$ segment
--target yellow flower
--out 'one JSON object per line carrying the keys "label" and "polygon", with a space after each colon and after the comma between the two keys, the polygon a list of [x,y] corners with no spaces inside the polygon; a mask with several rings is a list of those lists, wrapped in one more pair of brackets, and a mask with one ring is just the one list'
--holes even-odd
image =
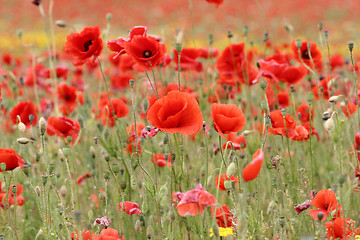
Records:
{"label": "yellow flower", "polygon": [[[219,230],[220,236],[224,236],[225,237],[229,235],[234,235],[233,230],[232,228],[227,228],[219,227]],[[208,231],[210,231],[210,237],[214,236],[213,230],[212,228]]]}

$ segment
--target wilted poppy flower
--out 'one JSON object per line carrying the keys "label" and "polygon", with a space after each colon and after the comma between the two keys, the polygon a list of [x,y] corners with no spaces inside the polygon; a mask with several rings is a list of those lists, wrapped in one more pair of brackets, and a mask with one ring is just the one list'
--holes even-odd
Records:
{"label": "wilted poppy flower", "polygon": [[244,181],[251,181],[255,179],[259,174],[264,160],[264,154],[262,150],[260,149],[258,149],[256,153],[253,155],[253,159],[252,160],[243,170],[242,174]]}
{"label": "wilted poppy flower", "polygon": [[148,111],[147,116],[149,122],[153,125],[161,130],[161,131],[173,134],[177,132],[181,134],[187,135],[191,135],[197,133],[202,129],[203,125],[203,118],[198,105],[197,101],[188,93],[175,91],[171,91],[165,96],[155,101]]}
{"label": "wilted poppy flower", "polygon": [[[316,68],[317,71],[321,72],[323,67],[322,58],[322,54],[318,48],[317,49],[317,44],[312,42],[303,41],[301,46],[300,49],[300,54],[299,56],[299,51],[297,46],[296,45],[296,40],[293,39],[291,43],[291,48],[293,51],[295,60],[301,63],[301,60],[309,67],[312,69]],[[310,43],[310,54],[309,56],[308,43]],[[311,54],[311,59],[310,57]]]}
{"label": "wilted poppy flower", "polygon": [[175,193],[176,197],[179,201],[178,206],[177,204],[177,209],[180,216],[195,216],[203,212],[205,207],[210,206],[216,204],[216,200],[214,196],[209,193],[203,188],[202,188],[201,184],[198,184],[195,189],[189,191],[184,193],[180,193],[180,192]]}
{"label": "wilted poppy flower", "polygon": [[[328,240],[329,239],[335,239],[342,240],[346,238],[346,239],[353,239],[350,237],[354,237],[356,235],[360,234],[360,227],[359,227],[355,229],[355,221],[352,220],[348,218],[337,217],[334,221],[328,222],[325,223],[326,231]],[[344,230],[344,221],[346,226]],[[346,237],[344,235],[345,232]]]}
{"label": "wilted poppy flower", "polygon": [[[33,125],[36,125],[37,121],[37,113],[36,115],[37,110],[33,102],[31,101],[22,101],[24,102],[19,102],[9,113],[11,119],[14,124],[17,124],[18,122],[17,116],[19,116],[21,120],[21,122],[25,124],[26,128],[30,128],[32,124]],[[31,114],[33,116],[33,120],[31,121],[29,120]]]}
{"label": "wilted poppy flower", "polygon": [[[107,124],[110,128],[111,127],[115,125],[114,115],[117,118],[125,117],[129,112],[129,110],[128,108],[122,100],[118,99],[111,99],[111,102],[112,106],[108,103],[105,105],[107,106],[102,108],[101,116],[102,124],[105,125]],[[112,107],[114,110],[114,114],[113,114]]]}
{"label": "wilted poppy flower", "polygon": [[100,37],[100,30],[98,26],[92,27],[86,27],[79,33],[71,33],[67,38],[65,45],[65,51],[69,53],[76,59],[72,62],[74,66],[79,66],[84,64],[88,59],[92,57],[96,58],[101,54],[103,46],[102,40]]}
{"label": "wilted poppy flower", "polygon": [[334,218],[341,216],[341,214],[342,208],[340,204],[338,204],[335,194],[332,190],[323,189],[316,194],[315,198],[311,201],[311,205],[319,209],[313,209],[309,210],[310,216],[314,218],[312,219],[318,220],[318,214],[322,212],[323,216],[322,221],[325,221],[331,212],[335,210],[336,212],[334,216]]}
{"label": "wilted poppy flower", "polygon": [[[233,149],[235,150],[242,149],[246,148],[246,144],[245,137],[243,135],[235,136],[237,135],[233,133],[229,133],[228,135],[227,133],[227,142],[223,144],[223,149],[225,149],[227,144],[227,147],[229,149],[235,148]],[[231,141],[232,144],[228,144],[226,143],[230,141]]]}
{"label": "wilted poppy flower", "polygon": [[282,136],[291,138],[298,134],[295,132],[296,123],[293,117],[292,117],[288,114],[285,115],[286,130],[285,127],[284,120],[282,115],[281,110],[276,110],[270,113],[271,123],[272,127],[268,128],[269,133],[273,134],[274,135],[282,135]]}
{"label": "wilted poppy flower", "polygon": [[133,215],[134,214],[138,215],[142,213],[143,212],[139,209],[139,205],[138,203],[134,203],[129,201],[124,201],[126,202],[120,202],[122,203],[118,204],[118,209],[121,211],[125,212],[129,215]]}
{"label": "wilted poppy flower", "polygon": [[[203,70],[203,67],[201,62],[196,61],[196,59],[200,57],[200,52],[198,49],[192,48],[183,48],[180,54],[180,62],[181,70],[192,70],[197,71],[199,72]],[[176,69],[178,69],[178,62],[179,58],[178,57],[178,53],[176,49],[173,50],[174,56],[174,62],[176,65]]]}
{"label": "wilted poppy flower", "polygon": [[[12,170],[18,167],[23,167],[25,162],[24,161],[13,149],[10,149],[0,148],[0,163],[5,163],[6,165],[6,171]],[[1,168],[0,171],[1,172],[2,172]]]}
{"label": "wilted poppy flower", "polygon": [[67,136],[71,136],[72,138],[72,142],[74,142],[77,138],[80,130],[80,126],[78,122],[79,121],[73,121],[70,119],[66,117],[60,116],[62,117],[56,117],[52,116],[51,118],[50,116],[47,122],[47,132],[51,137],[55,134],[60,137],[66,138]]}
{"label": "wilted poppy flower", "polygon": [[237,132],[242,130],[246,123],[245,116],[240,108],[238,107],[234,104],[221,104],[215,103],[211,105],[211,112],[212,110],[211,116],[213,120],[214,125],[214,129],[220,134],[220,136],[225,138],[224,134],[228,134],[232,132],[236,133]]}
{"label": "wilted poppy flower", "polygon": [[167,153],[168,154],[153,154],[152,159],[151,157],[151,161],[155,163],[155,165],[162,167],[167,166],[165,165],[172,166],[171,161],[171,154]]}
{"label": "wilted poppy flower", "polygon": [[[227,189],[225,187],[224,182],[227,181],[232,181],[236,183],[234,184],[237,184],[239,180],[237,177],[233,176],[230,177],[230,178],[224,173],[225,174],[217,175],[217,177],[215,179],[215,183],[216,189],[219,185],[219,190],[222,191],[227,191]],[[219,180],[220,178],[220,182],[219,184]]]}
{"label": "wilted poppy flower", "polygon": [[219,207],[216,208],[216,212],[215,213],[215,208],[213,205],[211,208],[211,215],[214,215],[214,213],[217,220],[217,225],[220,227],[228,228],[226,227],[235,227],[234,223],[236,223],[236,218],[230,211],[229,207],[225,204],[223,204],[221,208]]}
{"label": "wilted poppy flower", "polygon": [[307,209],[311,206],[311,200],[306,200],[306,201],[300,204],[298,204],[295,208],[295,212],[296,210],[297,214],[299,214],[303,211]]}

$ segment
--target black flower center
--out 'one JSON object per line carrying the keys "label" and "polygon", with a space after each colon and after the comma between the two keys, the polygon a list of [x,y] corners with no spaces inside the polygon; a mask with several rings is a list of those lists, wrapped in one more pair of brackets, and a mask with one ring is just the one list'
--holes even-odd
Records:
{"label": "black flower center", "polygon": [[152,52],[149,50],[147,50],[143,52],[143,57],[146,58],[150,58],[152,56]]}
{"label": "black flower center", "polygon": [[84,44],[84,50],[86,53],[89,49],[89,48],[92,44],[92,40],[88,40],[90,41],[86,41]]}
{"label": "black flower center", "polygon": [[302,59],[310,59],[309,53],[307,48],[306,51],[305,49],[302,53]]}

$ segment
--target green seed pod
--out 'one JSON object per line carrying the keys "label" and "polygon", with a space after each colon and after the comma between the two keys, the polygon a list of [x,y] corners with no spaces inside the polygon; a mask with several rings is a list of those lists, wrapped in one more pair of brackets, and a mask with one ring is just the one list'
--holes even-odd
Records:
{"label": "green seed pod", "polygon": [[123,179],[120,183],[120,186],[122,190],[125,190],[127,185],[127,182],[124,180]]}
{"label": "green seed pod", "polygon": [[300,40],[296,40],[296,42],[295,42],[298,49],[300,49],[302,45],[302,41]]}
{"label": "green seed pod", "polygon": [[26,176],[29,176],[30,174],[30,165],[26,164],[23,166],[23,171]]}
{"label": "green seed pod", "polygon": [[107,171],[105,171],[104,174],[104,179],[107,180],[110,178],[110,173]]}
{"label": "green seed pod", "polygon": [[229,190],[233,189],[233,186],[232,181],[228,180],[226,180],[225,179],[224,184],[225,189],[229,191]]}
{"label": "green seed pod", "polygon": [[69,156],[70,154],[70,147],[68,146],[63,148],[62,147],[62,152],[65,157]]}
{"label": "green seed pod", "polygon": [[5,172],[6,170],[6,164],[7,163],[3,162],[0,164],[0,168],[2,172]]}
{"label": "green seed pod", "polygon": [[48,181],[48,175],[42,175],[41,178],[42,176],[41,180],[42,178],[42,183],[45,185]]}

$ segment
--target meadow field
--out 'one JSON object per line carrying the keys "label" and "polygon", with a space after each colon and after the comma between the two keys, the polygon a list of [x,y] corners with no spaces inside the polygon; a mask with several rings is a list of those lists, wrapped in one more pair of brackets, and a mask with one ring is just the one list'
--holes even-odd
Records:
{"label": "meadow field", "polygon": [[152,239],[267,239],[271,240],[300,239],[360,239],[360,94],[358,81],[360,74],[360,2],[356,0],[177,0],[102,0],[13,0],[1,2],[0,12],[0,240],[36,239],[109,240]]}

